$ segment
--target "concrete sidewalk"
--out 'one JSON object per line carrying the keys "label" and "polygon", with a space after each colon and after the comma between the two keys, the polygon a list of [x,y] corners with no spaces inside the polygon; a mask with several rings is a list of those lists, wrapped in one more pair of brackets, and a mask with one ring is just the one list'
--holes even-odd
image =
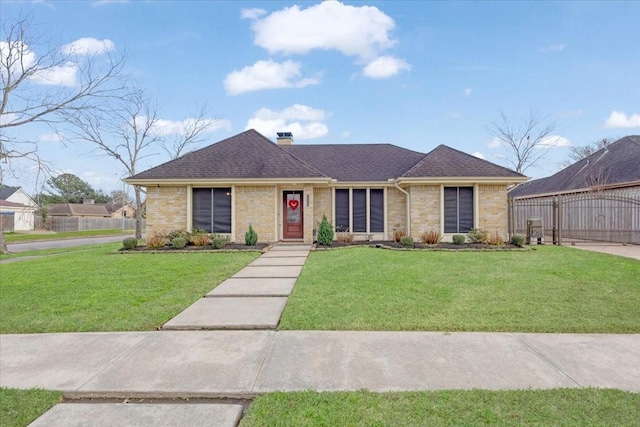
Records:
{"label": "concrete sidewalk", "polygon": [[576,249],[585,250],[626,257],[635,259],[640,261],[640,245],[634,245],[630,244],[626,245],[611,243],[613,244],[605,244],[597,245],[593,244],[585,245],[574,245],[568,246]]}
{"label": "concrete sidewalk", "polygon": [[569,334],[387,332],[280,331],[161,331],[155,332],[0,335],[0,387],[41,388],[64,391],[68,396],[135,397],[250,397],[263,392],[302,390],[334,391],[345,390],[400,391],[450,389],[545,389],[561,387],[603,387],[640,392],[640,334],[617,335]]}

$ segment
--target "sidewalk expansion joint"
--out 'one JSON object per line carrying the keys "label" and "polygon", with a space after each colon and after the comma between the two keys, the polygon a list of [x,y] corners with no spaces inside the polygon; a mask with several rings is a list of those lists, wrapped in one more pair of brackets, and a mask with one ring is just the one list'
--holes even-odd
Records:
{"label": "sidewalk expansion joint", "polygon": [[270,352],[277,333],[277,331],[274,331],[270,340],[269,341],[267,348],[264,354],[264,356],[261,362],[255,379],[252,385],[250,390],[253,392],[254,391],[258,381],[264,368],[266,360]]}
{"label": "sidewalk expansion joint", "polygon": [[533,353],[543,361],[554,368],[559,372],[578,386],[584,388],[585,386],[575,379],[542,353],[538,351],[535,347],[519,337],[517,334],[511,333],[510,335],[514,337],[518,341],[533,352]]}

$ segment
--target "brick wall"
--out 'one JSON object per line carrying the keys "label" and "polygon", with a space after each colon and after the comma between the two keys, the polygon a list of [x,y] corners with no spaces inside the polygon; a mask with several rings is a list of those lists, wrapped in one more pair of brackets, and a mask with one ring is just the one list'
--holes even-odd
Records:
{"label": "brick wall", "polygon": [[387,239],[392,239],[394,229],[400,227],[407,227],[406,214],[406,195],[396,188],[387,188]]}
{"label": "brick wall", "polygon": [[407,189],[411,196],[411,234],[415,239],[422,233],[426,231],[435,231],[440,232],[440,217],[441,211],[440,207],[441,191],[439,185],[412,185]]}
{"label": "brick wall", "polygon": [[508,239],[508,206],[506,185],[479,185],[479,216],[478,227],[487,231],[491,234],[497,233],[504,239]]}
{"label": "brick wall", "polygon": [[277,239],[275,235],[276,225],[275,209],[276,207],[277,194],[275,186],[235,186],[235,242],[244,242],[244,238],[250,223],[257,233],[259,242],[272,242]]}
{"label": "brick wall", "polygon": [[333,224],[332,197],[333,188],[314,188],[314,208],[313,225],[316,229],[320,223],[322,219],[323,213],[327,218],[330,224]]}
{"label": "brick wall", "polygon": [[162,233],[173,230],[187,228],[187,186],[164,186],[158,187],[151,186],[147,187],[146,210],[146,234],[151,235],[158,233]]}

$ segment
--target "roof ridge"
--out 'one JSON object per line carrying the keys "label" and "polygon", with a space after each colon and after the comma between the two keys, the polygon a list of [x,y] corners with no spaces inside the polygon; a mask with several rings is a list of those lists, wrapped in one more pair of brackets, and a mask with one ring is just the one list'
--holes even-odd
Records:
{"label": "roof ridge", "polygon": [[280,145],[269,140],[269,142],[273,144],[274,145],[283,152],[287,154],[297,161],[301,163],[315,172],[319,173],[320,175],[324,177],[331,178],[331,177],[320,171],[303,160],[291,153]]}

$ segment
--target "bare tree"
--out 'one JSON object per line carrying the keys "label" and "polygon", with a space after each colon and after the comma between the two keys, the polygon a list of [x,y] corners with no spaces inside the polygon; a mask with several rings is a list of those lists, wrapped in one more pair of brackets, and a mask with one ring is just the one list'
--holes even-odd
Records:
{"label": "bare tree", "polygon": [[570,158],[561,163],[565,167],[566,167],[585,158],[602,149],[607,147],[613,140],[609,138],[603,138],[589,145],[583,146],[571,146],[568,155]]}
{"label": "bare tree", "polygon": [[520,120],[515,123],[502,112],[500,121],[492,122],[487,128],[507,153],[503,158],[507,165],[517,172],[523,173],[530,167],[535,165],[545,157],[548,152],[553,146],[553,134],[556,128],[555,123],[548,122],[542,118],[535,112],[530,112],[528,117]]}
{"label": "bare tree", "polygon": [[[64,114],[99,108],[103,100],[115,95],[122,87],[120,78],[125,56],[115,58],[108,54],[101,57],[88,52],[75,51],[70,45],[54,45],[36,34],[31,19],[25,16],[14,20],[7,16],[3,16],[0,46],[0,182],[9,177],[18,177],[24,164],[28,164],[32,175],[34,166],[38,174],[46,174],[51,167],[39,156],[37,142],[23,138],[25,126],[40,124],[55,130]],[[0,253],[7,251],[4,239],[0,231]]]}
{"label": "bare tree", "polygon": [[175,159],[181,156],[186,150],[203,141],[203,135],[208,129],[212,127],[215,121],[208,117],[207,107],[203,105],[197,111],[193,118],[187,119],[180,124],[180,129],[169,129],[162,140],[161,145],[164,151],[169,155],[171,159]]}

